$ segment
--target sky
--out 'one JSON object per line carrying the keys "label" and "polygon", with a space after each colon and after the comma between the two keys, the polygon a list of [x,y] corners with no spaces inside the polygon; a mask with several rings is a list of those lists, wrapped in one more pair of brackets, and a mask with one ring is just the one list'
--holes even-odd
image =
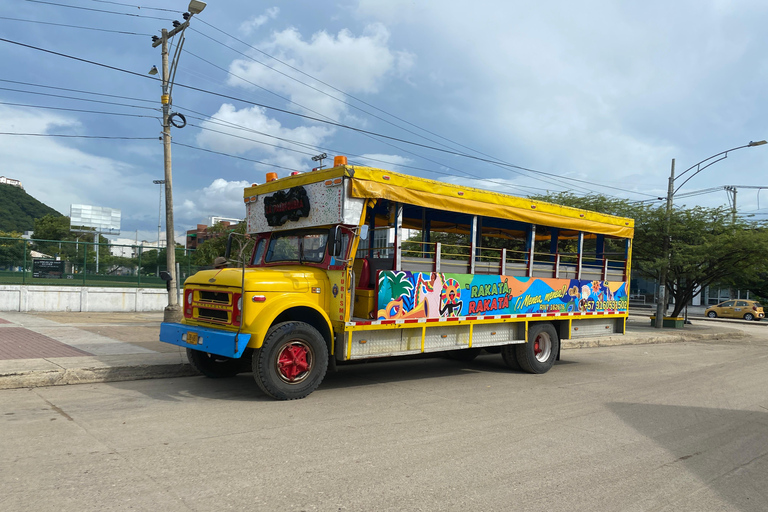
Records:
{"label": "sky", "polygon": [[[598,194],[661,205],[674,159],[677,174],[718,153],[768,138],[768,57],[768,3],[759,0],[525,1],[394,0],[280,1],[210,0],[203,12],[192,18],[179,56],[171,110],[186,116],[187,126],[172,129],[173,193],[176,239],[213,216],[244,218],[243,187],[264,182],[267,171],[283,176],[315,167],[314,154],[346,155],[350,162],[522,196],[567,190],[577,195]],[[181,18],[189,2],[173,0],[0,0],[0,175],[21,180],[27,193],[67,216],[73,203],[121,209],[121,238],[157,241],[162,191],[152,180],[164,179],[159,80],[147,74],[153,65],[161,68],[160,48],[152,48],[151,37]],[[736,186],[738,213],[762,221],[768,213],[768,192],[746,187],[766,186],[767,145],[737,149],[681,186],[675,205],[731,206],[723,186]],[[693,171],[675,181],[678,187]]]}

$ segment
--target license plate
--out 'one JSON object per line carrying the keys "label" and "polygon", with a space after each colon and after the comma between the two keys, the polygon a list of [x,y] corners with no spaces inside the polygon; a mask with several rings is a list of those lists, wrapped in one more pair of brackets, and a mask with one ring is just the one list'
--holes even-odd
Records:
{"label": "license plate", "polygon": [[191,331],[187,333],[187,338],[186,342],[189,344],[197,345],[198,343],[198,334],[195,332],[191,332]]}

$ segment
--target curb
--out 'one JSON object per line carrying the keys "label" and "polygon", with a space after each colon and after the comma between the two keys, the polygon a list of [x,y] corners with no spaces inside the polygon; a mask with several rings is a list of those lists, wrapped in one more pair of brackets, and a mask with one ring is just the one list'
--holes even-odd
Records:
{"label": "curb", "polygon": [[743,331],[732,331],[734,332],[710,333],[694,333],[647,336],[640,338],[634,336],[628,340],[627,335],[621,336],[610,336],[602,338],[594,338],[582,340],[563,340],[561,345],[563,349],[591,348],[619,346],[668,343],[694,341],[731,339],[747,337]]}
{"label": "curb", "polygon": [[[86,364],[78,368],[62,368],[40,369],[25,371],[8,371],[0,374],[0,390],[113,382],[194,376],[200,375],[189,363],[174,362],[176,363],[140,364],[125,364],[106,367],[103,363]],[[610,347],[628,345],[656,344],[693,341],[730,339],[747,337],[743,331],[735,330],[731,332],[671,334],[650,336],[640,335],[626,335],[570,340],[562,340],[562,349],[572,349]]]}
{"label": "curb", "polygon": [[147,364],[116,367],[99,367],[51,370],[37,370],[0,374],[0,389],[13,389],[82,384],[126,381],[193,376],[200,374],[187,363],[151,365]]}

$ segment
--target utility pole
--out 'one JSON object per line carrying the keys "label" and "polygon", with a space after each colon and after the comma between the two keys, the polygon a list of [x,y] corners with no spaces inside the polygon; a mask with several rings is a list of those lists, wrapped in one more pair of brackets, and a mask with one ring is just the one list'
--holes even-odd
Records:
{"label": "utility pole", "polygon": [[663,325],[663,318],[666,312],[667,297],[666,282],[667,275],[670,259],[669,251],[670,243],[669,236],[672,206],[674,193],[675,169],[675,159],[672,159],[671,168],[671,172],[668,184],[668,191],[666,201],[666,208],[662,254],[665,260],[660,273],[659,289],[658,294],[656,316],[655,327],[660,329]]}
{"label": "utility pole", "polygon": [[[189,5],[189,13],[184,13],[185,23],[174,22],[174,28],[170,31],[164,28],[161,32],[161,37],[153,36],[153,48],[161,45],[162,69],[162,93],[161,98],[163,117],[163,126],[164,172],[166,207],[166,269],[170,276],[168,292],[168,304],[164,311],[164,322],[180,322],[182,318],[181,308],[178,303],[177,292],[177,282],[173,209],[171,151],[171,119],[172,115],[170,110],[172,102],[171,95],[173,80],[171,71],[175,77],[175,71],[183,41],[183,32],[188,27],[192,16],[201,12],[207,4],[196,0],[192,0]],[[173,62],[169,63],[168,39],[182,32],[181,39],[178,44]],[[159,250],[159,235],[158,237],[158,252]]]}

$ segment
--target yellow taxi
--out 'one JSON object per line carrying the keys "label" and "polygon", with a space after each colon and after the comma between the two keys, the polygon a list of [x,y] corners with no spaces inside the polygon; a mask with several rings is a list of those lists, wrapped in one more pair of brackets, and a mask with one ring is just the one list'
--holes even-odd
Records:
{"label": "yellow taxi", "polygon": [[704,313],[710,318],[724,317],[731,318],[742,318],[749,321],[753,320],[758,321],[764,317],[764,311],[762,305],[758,302],[752,300],[738,299],[726,301],[708,308]]}

